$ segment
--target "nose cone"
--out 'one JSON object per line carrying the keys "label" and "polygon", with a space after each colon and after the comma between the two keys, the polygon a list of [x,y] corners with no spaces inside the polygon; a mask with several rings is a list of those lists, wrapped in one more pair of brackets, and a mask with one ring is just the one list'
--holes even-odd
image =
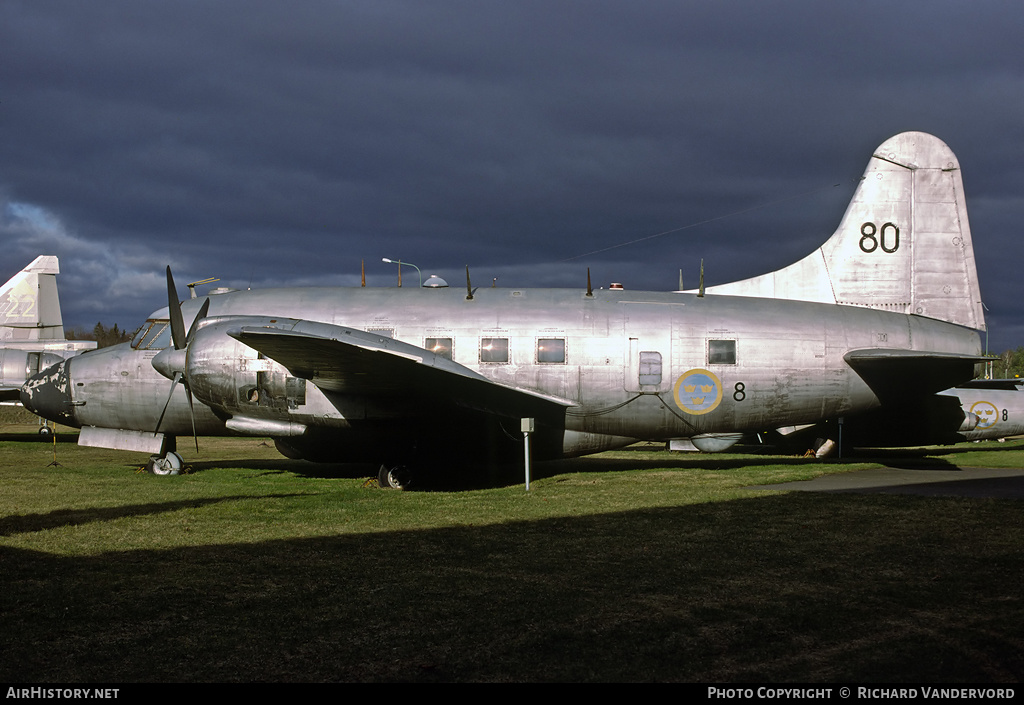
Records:
{"label": "nose cone", "polygon": [[54,422],[75,427],[79,426],[75,417],[71,394],[70,359],[50,367],[29,378],[22,387],[20,395],[22,404],[29,410],[37,415]]}

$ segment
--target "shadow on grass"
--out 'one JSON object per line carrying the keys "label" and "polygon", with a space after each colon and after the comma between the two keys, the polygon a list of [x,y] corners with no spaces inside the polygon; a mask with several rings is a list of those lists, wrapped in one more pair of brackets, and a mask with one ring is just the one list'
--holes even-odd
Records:
{"label": "shadow on grass", "polygon": [[1024,441],[1017,439],[1012,439],[1002,442],[994,440],[989,440],[974,442],[967,442],[954,446],[944,446],[932,448],[931,451],[934,455],[952,455],[958,453],[968,452],[977,453],[1001,453],[1016,450],[1024,450]]}
{"label": "shadow on grass", "polygon": [[56,510],[52,512],[22,515],[12,515],[0,517],[0,536],[6,536],[85,525],[90,523],[111,521],[124,518],[154,515],[233,501],[259,499],[273,499],[299,495],[293,493],[256,496],[242,495],[112,507]]}
{"label": "shadow on grass", "polygon": [[[531,465],[531,478],[537,480],[564,474],[579,474],[661,469],[693,469],[723,471],[761,466],[804,467],[822,466],[832,468],[865,463],[875,463],[898,469],[957,470],[957,466],[944,457],[948,453],[929,448],[915,449],[856,449],[839,458],[809,458],[755,446],[740,448],[738,452],[718,454],[668,452],[659,446],[638,445],[611,453],[568,459],[536,462]],[[524,483],[524,468],[520,457],[507,463],[483,467],[476,465],[423,466],[416,469],[416,479],[408,489],[414,491],[453,491],[518,485]],[[224,467],[272,472],[286,472],[312,478],[376,478],[378,466],[368,463],[347,463],[328,464],[283,458],[265,459],[201,460],[187,463],[186,472],[193,473]]]}
{"label": "shadow on grass", "polygon": [[348,478],[369,477],[372,467],[367,464],[326,464],[283,458],[270,458],[210,460],[186,462],[184,474],[199,473],[213,469],[229,468],[270,473],[292,473],[308,477],[323,478]]}
{"label": "shadow on grass", "polygon": [[94,557],[63,558],[21,549],[0,549],[5,605],[0,621],[5,643],[0,679],[10,682],[248,682],[404,681],[961,682],[1019,681],[1024,674],[1024,607],[1018,591],[1024,560],[1018,548],[1024,538],[1015,504],[937,499],[790,494],[687,506],[499,524],[114,553]]}

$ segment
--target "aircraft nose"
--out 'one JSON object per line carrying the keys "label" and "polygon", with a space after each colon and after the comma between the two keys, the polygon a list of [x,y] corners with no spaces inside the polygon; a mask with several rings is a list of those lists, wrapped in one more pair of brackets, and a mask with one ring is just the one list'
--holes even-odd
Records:
{"label": "aircraft nose", "polygon": [[22,404],[33,413],[53,422],[76,427],[79,425],[76,420],[71,395],[70,359],[50,367],[29,378],[21,388],[20,396]]}

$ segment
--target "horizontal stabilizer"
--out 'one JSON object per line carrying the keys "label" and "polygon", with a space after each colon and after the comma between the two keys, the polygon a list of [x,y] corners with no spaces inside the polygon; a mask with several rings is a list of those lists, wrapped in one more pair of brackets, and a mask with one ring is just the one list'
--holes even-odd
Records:
{"label": "horizontal stabilizer", "polygon": [[910,396],[929,395],[967,382],[974,377],[975,365],[991,358],[953,353],[918,351],[882,348],[849,351],[843,358],[882,400],[903,400]]}

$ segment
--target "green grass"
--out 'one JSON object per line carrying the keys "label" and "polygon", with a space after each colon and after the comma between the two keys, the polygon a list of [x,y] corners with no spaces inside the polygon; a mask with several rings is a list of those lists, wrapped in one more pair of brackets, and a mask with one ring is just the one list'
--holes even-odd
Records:
{"label": "green grass", "polygon": [[974,444],[823,462],[785,456],[681,455],[643,447],[540,466],[528,493],[520,483],[482,489],[412,492],[383,491],[367,481],[371,468],[314,465],[282,459],[271,446],[252,439],[200,439],[200,456],[182,440],[189,474],[160,478],[140,472],[145,456],[75,446],[71,433],[42,443],[30,427],[7,426],[0,431],[0,679],[7,682],[413,681],[868,681],[881,682],[1018,681],[1024,673],[1023,525],[1020,501],[753,491],[745,487],[867,467],[1024,466],[1024,443]]}

